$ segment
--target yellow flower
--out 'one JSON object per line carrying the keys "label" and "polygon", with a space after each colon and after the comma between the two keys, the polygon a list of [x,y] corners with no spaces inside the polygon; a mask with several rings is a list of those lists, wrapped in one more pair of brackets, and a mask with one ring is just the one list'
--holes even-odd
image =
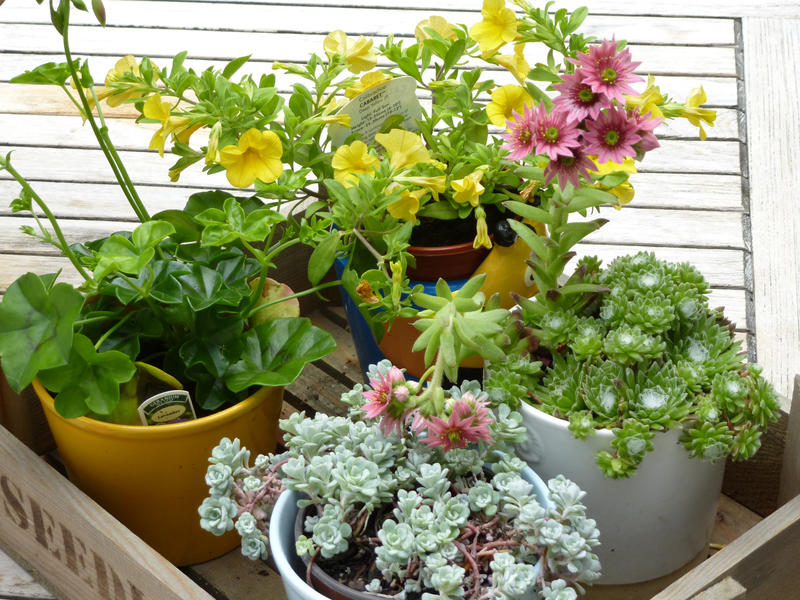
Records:
{"label": "yellow flower", "polygon": [[493,61],[509,70],[522,86],[524,84],[530,71],[530,66],[524,56],[524,44],[517,44],[514,49],[514,55],[500,55],[493,57]]}
{"label": "yellow flower", "polygon": [[267,183],[275,181],[281,174],[283,170],[281,161],[282,151],[282,145],[279,137],[272,131],[260,131],[252,127],[240,137],[237,145],[229,145],[221,148],[219,164],[226,169],[227,180],[234,186],[241,188],[249,187],[257,179]]}
{"label": "yellow flower", "polygon": [[329,115],[319,117],[320,121],[324,124],[328,125],[333,124],[337,124],[347,128],[349,128],[351,124],[351,115],[344,113],[345,114]]}
{"label": "yellow flower", "polygon": [[499,127],[506,127],[507,120],[512,120],[513,116],[512,111],[523,115],[525,105],[533,106],[534,102],[532,98],[524,88],[514,84],[510,84],[497,88],[491,95],[491,100],[486,108],[489,119],[493,124]]}
{"label": "yellow flower", "polygon": [[334,178],[338,181],[347,186],[353,185],[358,183],[358,179],[357,174],[368,174],[375,170],[380,161],[376,156],[369,154],[367,145],[358,139],[349,145],[343,145],[338,148],[333,157],[331,163],[334,169]]}
{"label": "yellow flower", "polygon": [[209,140],[205,159],[205,163],[208,165],[218,161],[218,147],[222,126],[221,121],[216,121],[212,127],[209,136]]}
{"label": "yellow flower", "polygon": [[473,243],[473,248],[477,248],[482,247],[490,249],[492,248],[492,243],[488,233],[488,229],[485,212],[480,206],[476,211],[477,225],[477,231]]}
{"label": "yellow flower", "polygon": [[505,0],[484,0],[482,11],[483,20],[472,26],[469,32],[471,37],[479,43],[481,52],[484,57],[492,55],[501,47],[507,43],[513,41],[517,33],[517,20],[513,10],[505,7]]}
{"label": "yellow flower", "polygon": [[429,191],[425,189],[418,189],[413,191],[405,190],[401,191],[401,198],[388,206],[387,210],[394,218],[407,221],[416,222],[416,215],[420,208],[421,200]]}
{"label": "yellow flower", "polygon": [[438,194],[445,192],[446,180],[445,174],[440,176],[404,176],[396,177],[395,181],[402,183],[414,185],[423,188],[428,191],[433,195],[434,199],[438,201]]}
{"label": "yellow flower", "polygon": [[113,69],[109,71],[105,79],[105,85],[110,91],[106,98],[106,103],[112,107],[117,107],[127,100],[139,98],[145,95],[147,91],[141,91],[134,89],[129,89],[115,94],[116,89],[112,87],[112,83],[121,81],[122,76],[128,73],[132,73],[136,76],[140,76],[140,70],[135,58],[131,55],[127,55],[118,60]]}
{"label": "yellow flower", "polygon": [[351,99],[363,92],[393,78],[379,71],[372,71],[361,77],[360,81],[345,89],[344,93],[347,98]]}
{"label": "yellow flower", "polygon": [[625,95],[626,107],[629,109],[638,109],[640,115],[646,115],[649,111],[651,114],[651,118],[655,118],[664,117],[660,107],[664,100],[659,88],[654,83],[654,76],[649,74],[646,88],[641,95],[637,96],[631,95]]}
{"label": "yellow flower", "polygon": [[160,156],[164,156],[164,144],[171,133],[181,142],[187,144],[192,133],[201,127],[203,123],[190,124],[192,119],[185,117],[179,117],[171,116],[171,105],[167,102],[162,102],[160,94],[156,93],[147,99],[143,107],[143,113],[146,118],[161,121],[162,125],[154,134],[148,148],[159,151]]}
{"label": "yellow flower", "polygon": [[692,89],[689,95],[686,101],[686,107],[680,116],[685,118],[693,125],[699,127],[699,135],[701,140],[706,140],[707,134],[702,125],[702,121],[712,127],[716,118],[716,111],[699,107],[708,100],[703,87]]}
{"label": "yellow flower", "polygon": [[391,165],[394,169],[400,169],[413,166],[419,163],[425,163],[430,162],[430,155],[428,151],[425,147],[419,135],[402,129],[393,129],[388,133],[377,134],[374,139],[385,148],[390,157]]}
{"label": "yellow flower", "polygon": [[453,200],[461,204],[468,203],[474,207],[479,206],[479,198],[485,189],[480,183],[484,173],[483,169],[478,169],[461,179],[452,181],[451,184],[454,191]]}
{"label": "yellow flower", "polygon": [[432,16],[427,19],[420,21],[415,28],[415,37],[419,43],[424,44],[425,40],[431,39],[433,37],[425,30],[429,29],[434,31],[443,38],[452,40],[457,38],[456,30],[454,26],[440,16]]}
{"label": "yellow flower", "polygon": [[[596,156],[590,156],[597,166],[596,170],[589,170],[591,174],[596,174],[601,177],[612,173],[621,171],[629,174],[633,174],[637,172],[634,159],[630,157],[625,158],[622,164],[616,163],[612,161],[608,161],[604,163],[597,163]],[[615,195],[618,200],[618,204],[613,207],[619,211],[622,206],[631,202],[636,192],[628,179],[624,182],[611,188],[608,188],[598,183],[594,187],[608,191]]]}
{"label": "yellow flower", "polygon": [[368,71],[374,68],[377,62],[377,56],[374,50],[372,50],[373,40],[367,40],[364,36],[360,36],[354,41],[344,32],[340,30],[336,30],[328,34],[324,41],[323,46],[325,51],[328,56],[338,55],[342,57],[350,72],[357,73]]}

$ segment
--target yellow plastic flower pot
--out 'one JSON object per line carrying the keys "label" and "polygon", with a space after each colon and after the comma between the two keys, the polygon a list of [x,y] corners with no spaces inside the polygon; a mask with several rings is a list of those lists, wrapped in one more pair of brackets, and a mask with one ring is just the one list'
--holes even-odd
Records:
{"label": "yellow plastic flower pot", "polygon": [[36,379],[32,384],[40,400],[60,453],[72,481],[137,535],[171,562],[179,566],[202,562],[224,554],[239,545],[239,538],[235,531],[217,537],[201,529],[197,509],[208,492],[204,479],[212,449],[222,437],[238,438],[254,455],[274,451],[278,437],[278,422],[282,404],[283,388],[264,388],[233,407],[193,421],[151,427],[118,425],[86,418],[65,419],[56,412],[52,397]]}

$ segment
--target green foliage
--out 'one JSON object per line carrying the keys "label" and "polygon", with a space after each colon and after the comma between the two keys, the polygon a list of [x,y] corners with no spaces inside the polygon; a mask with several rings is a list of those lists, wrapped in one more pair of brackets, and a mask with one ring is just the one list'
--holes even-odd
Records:
{"label": "green foliage", "polygon": [[[608,477],[629,477],[652,446],[654,432],[682,428],[682,442],[692,456],[714,461],[729,455],[736,459],[750,458],[759,447],[761,433],[779,415],[779,403],[774,389],[762,378],[760,366],[745,363],[740,344],[733,336],[732,326],[719,311],[709,309],[706,297],[710,286],[693,266],[661,261],[648,252],[616,258],[603,271],[595,257],[579,261],[575,274],[553,289],[540,292],[533,301],[522,301],[516,323],[505,331],[514,334],[505,349],[512,354],[508,360],[490,366],[486,386],[493,401],[506,401],[511,393],[528,398],[541,410],[568,420],[576,437],[584,438],[596,428],[613,429],[615,436],[612,447],[597,454],[597,464]],[[572,285],[571,280],[594,286],[574,295],[562,291]],[[552,246],[547,238],[539,240],[546,252]],[[548,261],[540,261],[541,273],[545,273]],[[542,364],[541,372],[529,366]]]}

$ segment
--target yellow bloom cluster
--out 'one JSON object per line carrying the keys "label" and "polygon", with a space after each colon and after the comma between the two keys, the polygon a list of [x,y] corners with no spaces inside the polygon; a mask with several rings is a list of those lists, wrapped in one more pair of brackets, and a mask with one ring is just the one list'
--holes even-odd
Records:
{"label": "yellow bloom cluster", "polygon": [[482,56],[487,57],[492,55],[504,45],[514,40],[517,34],[517,20],[513,10],[505,7],[505,0],[484,0],[482,11],[483,20],[473,26],[469,32],[471,37],[478,42]]}
{"label": "yellow bloom cluster", "polygon": [[341,30],[336,30],[328,34],[323,43],[324,50],[329,57],[336,55],[341,56],[348,66],[348,70],[355,74],[368,71],[374,68],[377,63],[377,57],[376,52],[372,49],[373,41],[361,36],[354,40]]}
{"label": "yellow bloom cluster", "polygon": [[533,106],[534,102],[532,98],[525,89],[518,85],[512,84],[499,87],[491,94],[491,100],[486,107],[486,111],[490,121],[496,126],[505,128],[507,120],[513,120],[513,111],[521,115],[524,111],[525,105],[529,106]]}
{"label": "yellow bloom cluster", "polygon": [[258,179],[267,183],[275,181],[283,171],[281,159],[282,153],[282,144],[277,134],[271,131],[260,131],[255,128],[251,128],[240,137],[236,145],[228,145],[219,150],[219,162],[226,170],[227,179],[233,186],[241,188],[249,187]]}
{"label": "yellow bloom cluster", "polygon": [[156,93],[148,98],[143,107],[143,113],[146,118],[160,121],[162,125],[152,137],[149,148],[158,150],[160,155],[164,157],[164,144],[171,133],[181,143],[188,144],[190,136],[198,129],[202,127],[202,123],[191,124],[191,119],[184,117],[171,116],[172,106],[167,102],[163,102],[160,94]]}

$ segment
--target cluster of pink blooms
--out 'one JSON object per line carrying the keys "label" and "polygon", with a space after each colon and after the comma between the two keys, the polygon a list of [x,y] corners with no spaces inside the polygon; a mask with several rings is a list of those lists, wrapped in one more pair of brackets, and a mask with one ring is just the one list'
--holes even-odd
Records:
{"label": "cluster of pink blooms", "polygon": [[401,435],[407,425],[416,433],[425,433],[423,440],[429,447],[441,446],[446,451],[455,448],[465,448],[468,443],[481,441],[492,442],[489,427],[493,420],[487,400],[478,399],[472,393],[466,392],[459,399],[451,398],[446,404],[446,415],[425,417],[409,400],[412,396],[402,371],[393,366],[384,372],[379,371],[377,377],[369,377],[370,389],[362,393],[367,401],[361,408],[366,414],[367,418],[380,419],[379,426],[385,434],[393,432]]}
{"label": "cluster of pink blooms", "polygon": [[590,172],[598,169],[589,155],[596,155],[599,163],[610,161],[621,164],[626,157],[639,157],[660,145],[652,131],[661,123],[662,118],[653,118],[649,113],[642,115],[635,109],[627,110],[624,95],[637,93],[629,84],[644,80],[633,72],[640,62],[632,62],[628,48],[618,53],[616,40],[607,40],[570,61],[579,67],[574,74],[563,74],[562,81],[554,86],[561,94],[554,99],[554,106],[549,115],[543,103],[532,108],[526,105],[522,115],[513,112],[514,119],[507,121],[509,132],[503,136],[507,143],[502,147],[510,152],[510,160],[519,160],[531,154],[546,154],[550,160],[545,170],[545,185],[556,178],[563,191],[568,181],[578,188],[580,175],[591,182]]}

